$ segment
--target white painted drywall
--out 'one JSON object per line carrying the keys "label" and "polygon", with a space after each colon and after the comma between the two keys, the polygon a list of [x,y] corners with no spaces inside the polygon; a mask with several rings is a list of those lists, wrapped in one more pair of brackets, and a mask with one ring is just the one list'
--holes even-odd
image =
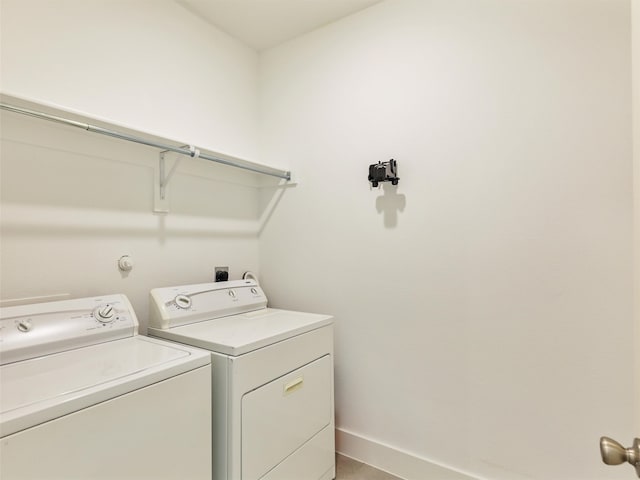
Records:
{"label": "white painted drywall", "polygon": [[[264,161],[287,158],[302,183],[285,191],[260,238],[261,279],[274,306],[335,314],[336,322],[336,424],[344,431],[483,478],[499,480],[537,479],[549,480],[630,478],[630,468],[603,466],[597,449],[601,434],[627,441],[633,437],[633,383],[627,366],[633,363],[631,83],[630,78],[630,9],[628,1],[391,0],[387,1],[261,55],[261,134]],[[396,158],[401,180],[398,187],[368,188],[368,164]]]}
{"label": "white painted drywall", "polygon": [[[153,189],[158,150],[2,111],[0,222],[2,226],[0,294],[2,300],[67,294],[73,297],[119,292],[129,295],[143,325],[146,321],[149,290],[154,287],[211,281],[214,266],[229,266],[232,278],[239,278],[245,270],[258,270],[258,196],[255,175],[200,160],[184,159],[169,185],[170,213],[165,216],[153,214]],[[257,54],[199,19],[172,1],[61,1],[3,0],[0,6],[2,38],[0,65],[3,92],[74,110],[119,124],[251,159],[256,150]],[[128,275],[116,268],[119,256],[130,254],[136,266]]]}
{"label": "white painted drywall", "polygon": [[2,0],[0,11],[1,22],[0,53],[1,62],[0,88],[4,93],[47,103],[52,103],[118,124],[251,160],[256,156],[256,83],[257,53],[194,15],[176,2],[164,0],[91,1],[75,0]]}

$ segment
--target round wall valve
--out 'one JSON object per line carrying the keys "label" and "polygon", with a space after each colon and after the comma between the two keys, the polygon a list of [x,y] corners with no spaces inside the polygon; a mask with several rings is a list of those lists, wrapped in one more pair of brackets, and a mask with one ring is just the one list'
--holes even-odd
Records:
{"label": "round wall valve", "polygon": [[123,271],[127,272],[132,270],[134,265],[132,258],[128,255],[123,255],[118,261],[118,266],[121,271]]}

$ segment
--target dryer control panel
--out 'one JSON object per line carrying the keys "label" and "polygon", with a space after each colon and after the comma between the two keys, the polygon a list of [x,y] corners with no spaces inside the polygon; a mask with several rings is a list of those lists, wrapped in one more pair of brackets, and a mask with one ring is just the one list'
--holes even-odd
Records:
{"label": "dryer control panel", "polygon": [[0,308],[0,364],[6,364],[81,347],[136,335],[138,330],[138,321],[131,305],[126,296],[119,294]]}
{"label": "dryer control panel", "polygon": [[150,291],[149,327],[165,329],[188,324],[267,308],[267,298],[255,280],[243,280],[199,284],[173,287],[157,288]]}

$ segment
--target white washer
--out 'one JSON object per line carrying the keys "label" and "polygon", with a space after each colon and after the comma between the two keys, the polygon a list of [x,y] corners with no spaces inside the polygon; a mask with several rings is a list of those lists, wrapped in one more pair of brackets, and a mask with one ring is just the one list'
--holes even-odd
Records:
{"label": "white washer", "polygon": [[0,308],[0,476],[3,480],[20,479],[211,479],[211,366],[208,352],[138,335],[138,321],[128,300],[123,294]]}
{"label": "white washer", "polygon": [[149,334],[211,351],[213,382],[213,434],[214,480],[327,480],[335,478],[334,411],[333,396],[333,321],[331,316],[266,308],[267,298],[254,280],[243,280],[154,289],[150,296],[150,323]]}

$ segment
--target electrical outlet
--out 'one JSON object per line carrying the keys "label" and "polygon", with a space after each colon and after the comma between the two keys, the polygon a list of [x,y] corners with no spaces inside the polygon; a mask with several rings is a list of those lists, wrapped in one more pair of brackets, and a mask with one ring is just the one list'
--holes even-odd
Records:
{"label": "electrical outlet", "polygon": [[223,267],[215,267],[214,270],[214,280],[215,282],[224,281],[228,281],[229,279],[229,267],[225,266]]}

